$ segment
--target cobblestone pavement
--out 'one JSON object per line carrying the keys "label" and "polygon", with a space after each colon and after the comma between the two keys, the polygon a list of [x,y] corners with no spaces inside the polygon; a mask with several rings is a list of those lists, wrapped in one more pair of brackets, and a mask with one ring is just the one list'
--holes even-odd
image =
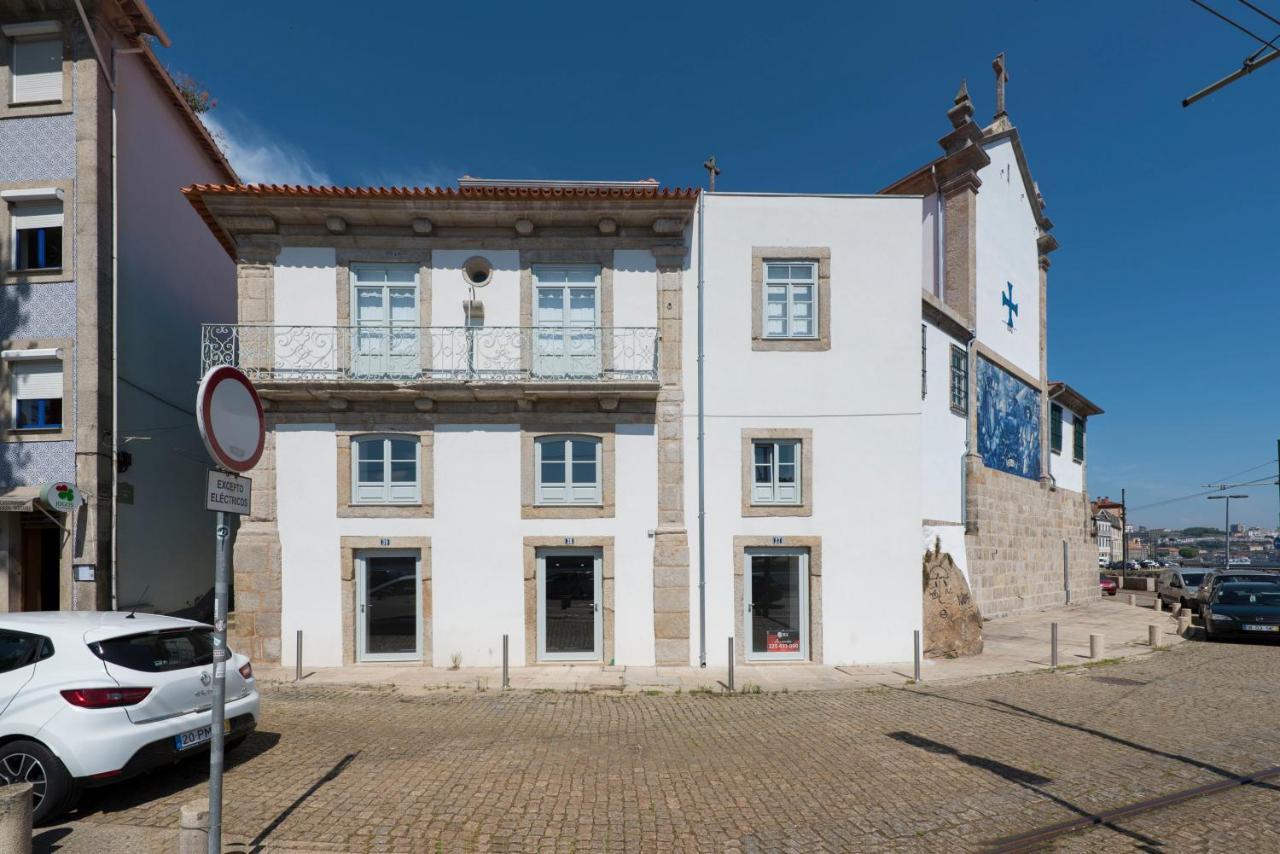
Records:
{"label": "cobblestone pavement", "polygon": [[[998,678],[961,685],[779,694],[608,695],[595,693],[453,692],[406,696],[387,690],[277,687],[265,693],[262,728],[233,760],[227,776],[227,834],[238,850],[370,851],[790,851],[977,850],[998,837],[1280,764],[1280,645],[1189,643],[1138,661]],[[1280,779],[1149,813],[1059,840],[1056,849],[1074,851],[1280,850]],[[65,852],[117,850],[109,841],[128,831],[168,852],[175,837],[180,804],[203,795],[205,766],[198,761],[118,787],[89,792],[69,824],[41,832],[36,849]]]}

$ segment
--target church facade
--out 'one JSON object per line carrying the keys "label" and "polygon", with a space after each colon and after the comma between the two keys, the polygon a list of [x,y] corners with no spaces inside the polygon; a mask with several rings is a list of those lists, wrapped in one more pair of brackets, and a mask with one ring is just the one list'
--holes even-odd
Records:
{"label": "church facade", "polygon": [[702,192],[642,182],[459,181],[457,188],[372,188],[194,185],[186,195],[239,266],[238,321],[203,328],[203,368],[234,363],[253,378],[266,402],[270,435],[235,546],[233,645],[260,660],[292,662],[299,630],[308,667],[389,660],[438,667],[498,664],[505,635],[515,664],[725,665],[731,637],[738,661],[844,664],[907,660],[922,619],[920,555],[939,542],[961,569],[985,614],[1012,613],[1097,594],[1084,473],[1084,421],[1098,409],[1064,384],[1049,382],[1045,355],[1047,255],[1055,246],[1015,130],[1004,115],[982,129],[964,92],[954,104],[943,156],[879,193],[854,196]]}

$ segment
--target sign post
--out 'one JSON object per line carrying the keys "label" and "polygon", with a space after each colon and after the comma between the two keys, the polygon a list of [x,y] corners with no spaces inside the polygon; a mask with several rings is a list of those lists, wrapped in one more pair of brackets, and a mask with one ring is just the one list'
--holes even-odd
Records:
{"label": "sign post", "polygon": [[222,794],[225,739],[225,685],[227,653],[226,639],[230,567],[229,544],[229,514],[246,515],[250,510],[250,480],[236,476],[253,468],[261,457],[265,442],[265,420],[261,403],[256,390],[246,376],[235,368],[226,365],[212,368],[201,381],[197,395],[197,422],[206,447],[219,469],[208,472],[205,507],[216,512],[213,664],[208,847],[209,854],[221,854]]}

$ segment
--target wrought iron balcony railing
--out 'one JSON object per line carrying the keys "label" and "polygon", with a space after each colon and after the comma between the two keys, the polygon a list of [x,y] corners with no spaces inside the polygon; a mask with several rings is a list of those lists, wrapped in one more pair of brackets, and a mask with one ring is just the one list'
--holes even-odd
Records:
{"label": "wrought iron balcony railing", "polygon": [[516,327],[284,326],[249,324],[205,324],[202,328],[202,373],[217,365],[231,365],[242,369],[252,380],[264,382],[386,382],[595,383],[656,382],[658,378],[658,339],[656,327]]}

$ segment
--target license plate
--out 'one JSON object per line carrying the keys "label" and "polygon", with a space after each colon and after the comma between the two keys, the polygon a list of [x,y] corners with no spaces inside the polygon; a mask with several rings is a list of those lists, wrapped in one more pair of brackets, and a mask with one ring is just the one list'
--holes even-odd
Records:
{"label": "license plate", "polygon": [[1248,631],[1256,631],[1273,632],[1280,631],[1280,625],[1245,624],[1241,627]]}
{"label": "license plate", "polygon": [[[212,737],[212,724],[178,734],[174,737],[176,749],[182,751],[208,742]],[[231,729],[230,720],[224,720],[223,729],[225,733],[229,733]]]}

